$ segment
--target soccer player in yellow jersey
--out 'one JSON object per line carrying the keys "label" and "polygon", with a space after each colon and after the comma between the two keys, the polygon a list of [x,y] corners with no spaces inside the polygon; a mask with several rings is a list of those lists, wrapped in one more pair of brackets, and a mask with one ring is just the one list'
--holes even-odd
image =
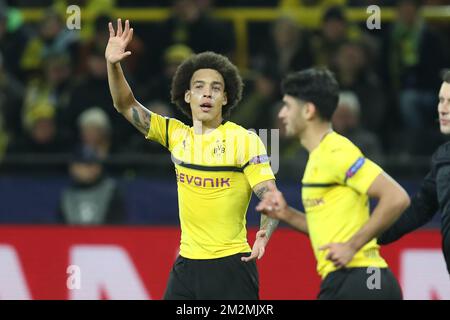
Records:
{"label": "soccer player in yellow jersey", "polygon": [[[365,157],[351,141],[333,131],[330,120],[338,102],[339,86],[332,73],[325,69],[309,69],[288,75],[282,83],[284,105],[280,111],[279,116],[285,125],[287,134],[298,137],[301,143],[309,151],[309,158],[302,181],[302,197],[305,213],[288,206],[281,193],[275,189],[267,192],[257,207],[258,211],[284,221],[309,236],[317,262],[317,270],[322,279],[319,299],[402,299],[401,289],[386,263],[379,253],[376,237],[393,223],[409,204],[409,198],[404,189],[391,178],[377,165]],[[369,200],[377,197],[378,202],[371,215],[369,215]]]}
{"label": "soccer player in yellow jersey", "polygon": [[107,62],[109,85],[115,108],[147,138],[163,145],[170,151],[174,162],[178,187],[179,215],[182,231],[179,256],[175,262],[169,277],[164,299],[259,299],[259,282],[255,259],[263,256],[268,239],[279,221],[264,216],[252,250],[247,242],[246,215],[252,190],[261,198],[269,188],[275,188],[274,176],[271,169],[264,145],[257,135],[229,121],[223,119],[241,98],[243,84],[237,69],[226,57],[210,52],[193,55],[181,64],[174,75],[171,92],[172,100],[181,110],[193,120],[193,127],[188,126],[178,120],[164,117],[149,111],[136,100],[125,78],[119,62],[131,54],[126,48],[134,33],[127,20],[123,29],[119,18],[116,31],[109,23],[110,36],[105,55]]}

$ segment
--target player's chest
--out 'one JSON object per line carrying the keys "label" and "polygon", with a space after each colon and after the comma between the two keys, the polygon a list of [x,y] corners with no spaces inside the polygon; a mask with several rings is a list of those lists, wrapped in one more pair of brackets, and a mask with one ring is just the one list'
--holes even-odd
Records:
{"label": "player's chest", "polygon": [[301,191],[302,195],[302,200],[305,210],[308,212],[321,207],[326,203],[329,196],[332,191],[335,184],[330,177],[330,176],[324,168],[321,168],[320,163],[309,161],[305,169],[304,175],[302,181],[302,187]]}
{"label": "player's chest", "polygon": [[238,162],[235,152],[235,148],[226,139],[221,137],[205,139],[198,139],[188,136],[179,140],[172,150],[172,156],[176,159],[185,163],[189,163],[208,166],[236,166]]}

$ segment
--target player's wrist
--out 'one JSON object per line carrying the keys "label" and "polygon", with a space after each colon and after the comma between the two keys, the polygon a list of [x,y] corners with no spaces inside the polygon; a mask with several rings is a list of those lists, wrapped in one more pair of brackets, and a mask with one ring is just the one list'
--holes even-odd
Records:
{"label": "player's wrist", "polygon": [[282,218],[280,219],[285,221],[287,221],[285,222],[291,221],[295,218],[295,214],[288,206],[284,206],[286,207],[280,209],[280,214]]}
{"label": "player's wrist", "polygon": [[351,239],[345,243],[354,253],[355,253],[363,246],[358,243],[357,239],[351,238],[353,239]]}

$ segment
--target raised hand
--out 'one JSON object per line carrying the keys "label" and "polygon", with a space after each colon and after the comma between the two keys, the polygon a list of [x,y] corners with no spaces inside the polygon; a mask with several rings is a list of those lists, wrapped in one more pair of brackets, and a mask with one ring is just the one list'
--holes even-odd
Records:
{"label": "raised hand", "polygon": [[105,57],[107,61],[112,64],[115,64],[123,60],[127,56],[131,55],[131,51],[125,51],[127,46],[131,42],[133,35],[133,30],[134,29],[130,28],[129,20],[125,20],[125,27],[122,32],[122,22],[120,18],[117,21],[117,33],[115,33],[113,26],[111,22],[108,24],[110,36],[105,52]]}

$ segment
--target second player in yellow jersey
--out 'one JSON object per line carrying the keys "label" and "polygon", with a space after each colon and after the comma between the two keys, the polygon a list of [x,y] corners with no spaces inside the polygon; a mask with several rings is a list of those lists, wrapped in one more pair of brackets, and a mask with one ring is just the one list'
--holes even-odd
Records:
{"label": "second player in yellow jersey", "polygon": [[[331,118],[337,106],[339,95],[339,87],[333,74],[325,69],[309,69],[288,75],[283,82],[284,104],[279,115],[285,126],[287,135],[296,136],[309,153],[309,159],[302,179],[302,197],[305,213],[288,206],[281,192],[274,190],[266,194],[256,208],[264,214],[283,220],[301,232],[308,235],[317,261],[317,270],[322,279],[318,299],[402,299],[402,294],[398,283],[379,253],[376,237],[396,220],[409,203],[409,199],[405,191],[377,165],[365,157],[353,143],[333,131],[331,125]],[[368,285],[368,276],[376,269],[379,286]],[[377,198],[378,202],[371,215],[369,213],[369,197]]]}
{"label": "second player in yellow jersey", "polygon": [[[311,244],[318,262],[317,270],[323,279],[328,273],[337,269],[332,261],[326,259],[326,252],[318,248],[332,242],[346,242],[369,220],[369,199],[367,195],[368,188],[383,170],[370,160],[365,158],[358,148],[346,138],[334,132],[329,132],[317,147],[311,153],[304,174],[302,182],[302,200],[304,205]],[[353,257],[346,267],[387,267],[386,263],[379,253],[376,240],[372,239],[361,248]]]}

